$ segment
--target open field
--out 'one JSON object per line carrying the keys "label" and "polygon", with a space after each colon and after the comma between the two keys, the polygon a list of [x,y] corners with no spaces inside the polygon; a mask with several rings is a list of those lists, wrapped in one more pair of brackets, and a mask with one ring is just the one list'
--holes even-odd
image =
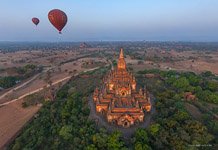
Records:
{"label": "open field", "polygon": [[[30,90],[30,87],[20,90],[18,98],[14,99],[8,99],[7,102],[0,104],[0,114],[1,112],[0,119],[0,148],[4,146],[20,131],[25,124],[27,122],[36,114],[41,106],[42,105],[31,106],[27,108],[23,108],[22,106],[23,98],[31,94],[33,94],[43,90],[44,85],[51,86],[47,84],[41,84],[37,84],[39,88],[35,89],[35,91],[32,87]],[[60,83],[64,84],[72,77],[68,75],[67,77],[58,80],[54,80],[51,85],[53,86],[58,84]],[[97,68],[91,68],[93,69],[88,69],[84,70],[84,72],[89,71],[96,69]],[[29,86],[33,85],[37,85],[35,84],[37,83],[33,83]],[[78,73],[74,74],[78,76]]]}
{"label": "open field", "polygon": [[[37,113],[41,106],[41,105],[30,106],[26,108],[22,107],[23,99],[29,95],[45,91],[46,88],[53,88],[55,92],[63,85],[70,80],[72,76],[76,76],[80,73],[95,69],[102,66],[114,63],[113,60],[117,60],[118,55],[118,51],[114,50],[114,48],[97,48],[93,47],[79,50],[74,50],[46,51],[36,50],[28,51],[24,50],[12,52],[0,52],[0,77],[15,76],[18,74],[14,71],[14,68],[22,67],[28,64],[32,64],[38,66],[42,66],[43,70],[22,81],[13,87],[6,89],[0,90],[0,148],[13,138],[32,117]],[[200,73],[206,71],[210,71],[216,75],[218,75],[218,51],[201,51],[191,50],[181,51],[171,50],[167,51],[154,48],[141,48],[133,51],[124,49],[124,53],[126,53],[126,62],[128,67],[134,72],[141,70],[148,69],[173,70],[186,71],[191,71],[196,73]],[[200,119],[202,115],[195,106],[187,103],[186,107],[196,119]]]}
{"label": "open field", "polygon": [[10,104],[3,107],[0,107],[0,149],[4,147],[3,146],[13,138],[28,121],[29,120],[37,113],[41,106],[40,105],[36,106],[32,106],[24,109],[21,104],[23,102],[21,101],[17,101],[15,102]]}
{"label": "open field", "polygon": [[7,68],[23,66],[26,64],[33,64],[38,65],[38,64],[46,66],[55,65],[56,65],[61,62],[77,56],[77,52],[73,51],[18,51],[14,52],[6,53],[0,52],[0,68]]}
{"label": "open field", "polygon": [[[127,56],[126,60],[127,64],[131,64],[128,66],[130,66],[135,69],[135,71],[146,69],[151,69],[155,68],[163,70],[171,70],[190,71],[200,73],[206,71],[210,71],[215,74],[218,75],[218,53],[217,51],[211,52],[206,52],[186,51],[180,51],[182,52],[173,51],[165,52],[153,50],[149,50],[146,54],[142,54],[142,55],[144,59],[142,60],[135,59],[128,56]],[[141,65],[138,61],[142,61]]]}
{"label": "open field", "polygon": [[[0,66],[6,70],[1,72],[0,73],[1,76],[15,75],[10,72],[9,73],[7,68],[24,66],[29,63],[37,65],[50,66],[45,68],[42,72],[24,81],[18,85],[8,90],[1,91],[0,102],[0,134],[0,148],[12,139],[16,135],[25,124],[29,120],[35,115],[41,106],[42,105],[31,106],[27,108],[22,107],[23,98],[29,95],[43,91],[46,87],[49,88],[50,86],[55,89],[58,89],[68,81],[69,81],[71,77],[77,75],[82,72],[85,71],[96,69],[97,65],[95,68],[87,68],[81,67],[84,62],[95,61],[95,59],[91,58],[85,58],[75,59],[81,56],[84,54],[73,57],[76,52],[68,52],[61,54],[64,52],[57,52],[58,54],[52,52],[48,54],[37,51],[28,52],[24,51],[21,51],[13,53],[5,53],[7,54],[0,53]],[[101,58],[97,58],[96,61],[101,61],[106,63],[106,60]],[[68,60],[76,59],[69,62]],[[25,60],[30,60],[32,61],[22,61]],[[22,60],[19,64],[19,60]],[[61,63],[65,61],[67,63]]]}

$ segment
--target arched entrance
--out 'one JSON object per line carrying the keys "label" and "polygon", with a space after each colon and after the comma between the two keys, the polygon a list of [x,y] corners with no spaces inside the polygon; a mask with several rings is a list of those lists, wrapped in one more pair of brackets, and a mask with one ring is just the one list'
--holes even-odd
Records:
{"label": "arched entrance", "polygon": [[135,125],[138,125],[140,122],[137,118],[135,121]]}
{"label": "arched entrance", "polygon": [[103,109],[102,108],[101,113],[103,116],[106,115],[106,111]]}
{"label": "arched entrance", "polygon": [[119,125],[126,128],[131,127],[129,126],[133,125],[134,121],[134,119],[131,115],[127,114],[123,114],[119,119],[118,117],[117,124]]}
{"label": "arched entrance", "polygon": [[113,119],[112,122],[113,125],[117,125],[117,120]]}
{"label": "arched entrance", "polygon": [[126,128],[130,127],[130,123],[126,118],[123,122],[123,127]]}

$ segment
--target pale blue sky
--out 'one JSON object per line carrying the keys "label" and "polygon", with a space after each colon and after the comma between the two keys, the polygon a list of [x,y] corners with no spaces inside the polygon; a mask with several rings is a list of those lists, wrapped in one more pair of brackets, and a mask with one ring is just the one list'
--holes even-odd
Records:
{"label": "pale blue sky", "polygon": [[[74,41],[115,40],[142,40],[183,41],[218,41],[218,0],[0,0],[0,41]],[[63,31],[63,35],[59,35],[57,31],[52,27],[47,18],[47,15],[50,10],[56,8],[63,10],[68,16],[68,23]],[[31,19],[33,17],[38,17],[41,21],[37,28],[32,24]]]}

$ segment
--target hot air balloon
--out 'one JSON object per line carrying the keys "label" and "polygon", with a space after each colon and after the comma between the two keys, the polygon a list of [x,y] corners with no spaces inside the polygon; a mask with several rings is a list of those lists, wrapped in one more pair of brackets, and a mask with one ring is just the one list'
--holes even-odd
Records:
{"label": "hot air balloon", "polygon": [[67,15],[62,11],[58,9],[55,9],[51,10],[48,14],[48,18],[51,23],[59,32],[61,34],[62,29],[64,28],[67,22]]}
{"label": "hot air balloon", "polygon": [[39,24],[40,20],[39,19],[34,17],[33,19],[32,17],[32,22],[37,26]]}

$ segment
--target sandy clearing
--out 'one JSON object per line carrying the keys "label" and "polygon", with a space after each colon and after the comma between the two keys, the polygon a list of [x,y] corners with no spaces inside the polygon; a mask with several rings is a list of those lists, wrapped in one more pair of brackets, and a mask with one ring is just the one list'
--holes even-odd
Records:
{"label": "sandy clearing", "polygon": [[28,122],[40,108],[40,106],[32,106],[25,109],[23,109],[21,104],[22,102],[23,101],[18,101],[5,106],[0,108],[0,149],[2,149],[5,144],[21,130],[24,125]]}
{"label": "sandy clearing", "polygon": [[[39,110],[41,106],[32,106],[27,108],[23,108],[22,105],[22,98],[23,98],[28,95],[38,92],[41,90],[43,90],[43,88],[39,88],[39,89],[32,91],[31,92],[21,96],[20,98],[1,104],[3,106],[0,106],[0,149],[2,149],[9,141],[14,140],[13,139],[22,128],[34,115]],[[64,78],[59,80],[52,83],[52,85],[55,85],[68,80],[72,77],[70,76],[68,76]],[[92,71],[99,68],[100,67],[95,67],[97,68],[88,69],[83,72]],[[74,75],[78,75],[78,72],[77,74]]]}

